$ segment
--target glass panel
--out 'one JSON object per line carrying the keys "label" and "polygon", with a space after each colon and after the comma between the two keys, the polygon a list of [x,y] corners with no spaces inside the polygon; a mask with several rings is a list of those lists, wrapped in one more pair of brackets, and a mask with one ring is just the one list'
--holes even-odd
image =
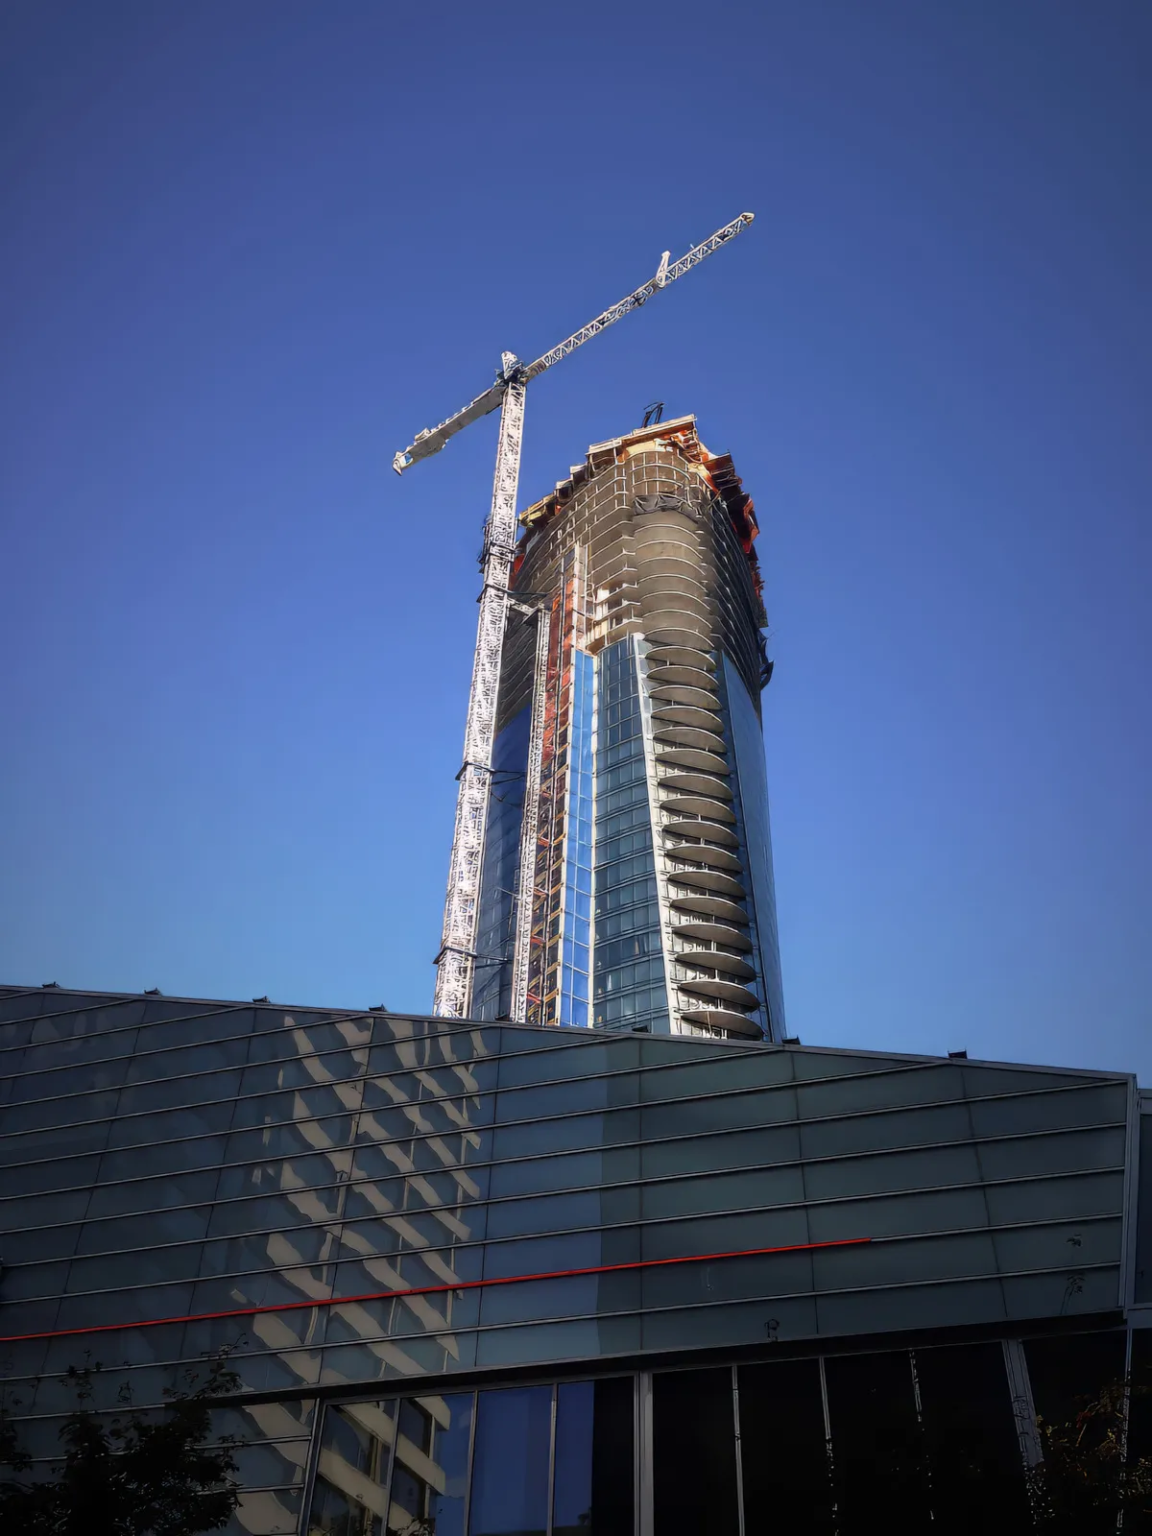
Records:
{"label": "glass panel", "polygon": [[903,1105],[923,1105],[963,1098],[962,1085],[954,1067],[940,1066],[894,1066],[888,1070],[873,1070],[860,1077],[831,1079],[805,1084],[799,1089],[800,1118],[809,1119]]}
{"label": "glass panel", "polygon": [[944,1147],[876,1156],[850,1157],[806,1164],[804,1174],[806,1191],[810,1199],[825,1199],[906,1189],[916,1190],[980,1182],[980,1168],[974,1145]]}
{"label": "glass panel", "polygon": [[795,1360],[738,1369],[742,1480],[746,1532],[803,1530],[818,1534],[834,1530],[829,1458],[827,1450],[819,1366],[816,1360]]}
{"label": "glass panel", "polygon": [[1122,1123],[1125,1118],[1127,1085],[1095,1085],[1074,1090],[1032,1095],[1017,1095],[999,1100],[973,1101],[971,1107],[974,1130],[979,1137],[1018,1134],[1031,1130],[1060,1129],[1068,1127]]}
{"label": "glass panel", "polygon": [[429,1396],[401,1401],[399,1435],[387,1525],[388,1536],[413,1536],[420,1531],[440,1536],[463,1536],[464,1506],[467,1483],[467,1467],[473,1408],[472,1393],[439,1397]]}
{"label": "glass panel", "polygon": [[1124,1376],[1125,1334],[1118,1329],[1104,1332],[1027,1340],[1024,1346],[1034,1405],[1038,1416],[1052,1423],[1063,1423],[1073,1418],[1085,1399],[1093,1397],[1107,1384]]}
{"label": "glass panel", "polygon": [[977,1529],[985,1536],[1011,1536],[1028,1528],[1028,1510],[1019,1445],[1001,1344],[979,1343],[961,1347],[916,1350],[914,1357],[930,1466],[934,1529],[938,1536],[968,1536]]}
{"label": "glass panel", "polygon": [[[215,1193],[219,1174],[215,1168],[196,1173],[169,1175],[160,1179],[132,1179],[116,1183],[103,1183],[93,1189],[87,1213],[89,1220],[104,1216],[156,1210],[211,1201]],[[137,1168],[139,1172],[141,1161],[138,1157]]]}
{"label": "glass panel", "polygon": [[386,1499],[394,1433],[395,1402],[363,1402],[330,1407],[324,1413],[319,1460],[308,1525],[309,1536],[380,1536]]}
{"label": "glass panel", "polygon": [[61,1224],[82,1219],[89,1201],[90,1193],[86,1188],[81,1190],[44,1194],[0,1202],[0,1231],[14,1232],[22,1229]]}
{"label": "glass panel", "polygon": [[653,1463],[655,1536],[684,1536],[689,1533],[711,1536],[737,1536],[739,1526],[736,1485],[736,1464],[731,1373],[727,1368],[710,1370],[658,1373],[653,1376]]}
{"label": "glass panel", "polygon": [[40,1163],[30,1163],[13,1167],[5,1177],[3,1186],[5,1196],[26,1195],[66,1189],[94,1184],[98,1158],[93,1155],[84,1158],[61,1159]]}
{"label": "glass panel", "polygon": [[841,1155],[906,1146],[942,1144],[967,1141],[971,1135],[966,1104],[907,1109],[895,1114],[866,1115],[806,1124],[802,1131],[804,1156],[810,1158]]}
{"label": "glass panel", "polygon": [[[1129,1407],[1128,1452],[1130,1461],[1152,1456],[1152,1328],[1135,1328],[1132,1333],[1131,1375],[1133,1389]],[[1144,1525],[1137,1525],[1137,1529],[1143,1531]]]}
{"label": "glass panel", "polygon": [[236,1107],[230,1100],[217,1103],[185,1106],[175,1113],[118,1117],[111,1125],[107,1138],[109,1147],[115,1149],[171,1140],[175,1132],[188,1138],[226,1131]]}
{"label": "glass panel", "polygon": [[632,1536],[634,1503],[633,1445],[633,1378],[621,1377],[592,1382],[565,1383],[558,1387],[557,1402],[552,1536]]}
{"label": "glass panel", "polygon": [[1138,1302],[1152,1301],[1152,1116],[1142,1114],[1140,1118],[1138,1161],[1137,1212],[1135,1242],[1136,1250],[1134,1299]]}
{"label": "glass panel", "polygon": [[468,1536],[544,1536],[548,1522],[549,1444],[551,1431],[551,1388],[536,1386],[479,1393]]}
{"label": "glass panel", "polygon": [[232,1041],[195,1043],[183,1047],[157,1051],[149,1048],[151,1043],[146,1037],[140,1053],[136,1054],[128,1065],[126,1081],[131,1084],[197,1074],[244,1065],[248,1048],[247,1038]]}
{"label": "glass panel", "polygon": [[234,1099],[238,1091],[241,1074],[238,1070],[233,1070],[139,1084],[121,1089],[116,1112],[118,1117],[136,1113],[198,1106],[209,1103]]}
{"label": "glass panel", "polygon": [[1002,1142],[986,1142],[979,1147],[983,1177],[988,1180],[1017,1178],[1036,1174],[1043,1175],[1094,1169],[1122,1168],[1125,1160],[1125,1127],[1114,1127],[1045,1134],[1034,1138],[1014,1137]]}
{"label": "glass panel", "polygon": [[[1107,1386],[1118,1384],[1124,1376],[1126,1333],[1117,1330],[1074,1336],[1031,1339],[1024,1346],[1037,1419],[1062,1428],[1074,1437],[1078,1449],[1072,1464],[1095,1466],[1098,1472],[1111,1465],[1105,1452],[1101,1462],[1093,1454],[1100,1450],[1109,1431],[1115,1431],[1115,1421],[1104,1415],[1081,1420],[1078,1414]],[[1058,1498],[1067,1505],[1066,1523],[1058,1521],[1058,1528],[1075,1530],[1077,1536],[1111,1536],[1118,1528],[1115,1508],[1093,1507],[1090,1493],[1081,1489],[1079,1476],[1057,1478]],[[1124,1533],[1142,1528],[1138,1524],[1131,1527],[1125,1519]]]}
{"label": "glass panel", "polygon": [[929,1525],[924,1446],[916,1409],[911,1359],[906,1352],[828,1358],[825,1363],[839,1536],[871,1536],[877,1525],[877,1510],[884,1510],[883,1528],[886,1536],[920,1536]]}
{"label": "glass panel", "polygon": [[1123,1209],[1123,1173],[1117,1172],[1091,1174],[986,1186],[985,1192],[990,1221],[994,1224],[1062,1219],[1075,1220],[1109,1214],[1120,1215]]}
{"label": "glass panel", "polygon": [[664,1106],[650,1105],[643,1109],[644,1140],[655,1141],[667,1137],[697,1135],[796,1120],[796,1092],[789,1087],[774,1091],[742,1094],[714,1099],[682,1099]]}
{"label": "glass panel", "polygon": [[62,1099],[10,1105],[5,1109],[4,1122],[5,1136],[20,1131],[37,1131],[48,1128],[77,1126],[86,1121],[100,1120],[115,1113],[117,1096],[121,1090],[112,1089],[102,1092],[77,1095]]}

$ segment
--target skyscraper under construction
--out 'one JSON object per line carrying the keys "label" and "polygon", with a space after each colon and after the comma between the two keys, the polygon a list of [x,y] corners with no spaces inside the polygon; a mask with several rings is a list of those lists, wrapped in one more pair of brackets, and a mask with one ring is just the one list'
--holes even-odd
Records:
{"label": "skyscraper under construction", "polygon": [[728,456],[710,454],[697,435],[695,418],[682,416],[594,446],[553,493],[523,513],[501,666],[492,785],[482,867],[472,1017],[571,1026],[776,1039],[784,1034],[760,700],[768,676],[754,511]]}

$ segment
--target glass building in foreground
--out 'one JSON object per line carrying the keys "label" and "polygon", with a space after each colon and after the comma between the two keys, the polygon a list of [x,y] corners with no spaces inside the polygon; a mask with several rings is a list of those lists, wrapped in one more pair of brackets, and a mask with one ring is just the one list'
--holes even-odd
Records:
{"label": "glass building in foreground", "polygon": [[[1035,1419],[1070,1416],[1078,1397],[1152,1359],[1152,1144],[1141,1098],[1130,1075],[763,1044],[141,996],[0,987],[0,1364],[37,1469],[48,1469],[71,1397],[65,1372],[92,1352],[104,1403],[156,1404],[181,1368],[227,1348],[243,1386],[216,1414],[219,1433],[240,1433],[243,1497],[229,1536],[746,1536],[817,1532],[833,1536],[1005,1536],[1029,1529],[1024,1470],[1042,1454]],[[1152,1450],[1152,1413],[1134,1397],[1127,1430],[1130,1455]]]}
{"label": "glass building in foreground", "polygon": [[709,454],[688,416],[596,445],[555,492],[527,511],[513,575],[513,598],[502,658],[493,785],[482,870],[473,1012],[478,1019],[753,1039],[781,1039],[784,1031],[759,693],[771,672],[765,654],[754,512],[728,457]]}

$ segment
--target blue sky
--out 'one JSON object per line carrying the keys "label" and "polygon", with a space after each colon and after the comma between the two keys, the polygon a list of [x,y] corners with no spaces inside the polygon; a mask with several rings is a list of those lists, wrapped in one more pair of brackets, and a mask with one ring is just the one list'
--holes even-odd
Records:
{"label": "blue sky", "polygon": [[596,441],[636,427],[650,399],[696,415],[709,447],[731,452],[758,509],[776,675],[765,700],[788,1022],[804,1041],[1135,1069],[1152,1082],[1149,740],[1152,230],[1146,170],[1152,145],[1152,13],[1143,0],[796,0],[774,3],[422,6],[373,0],[9,1],[0,17],[0,416],[5,440],[0,478],[0,979],[422,1011],[430,1004],[476,612],[476,555],[489,494],[495,417],[398,480],[393,452],[486,386],[503,348],[533,357],[746,207],[758,221],[734,246],[536,383],[529,394],[522,505],[540,496]]}

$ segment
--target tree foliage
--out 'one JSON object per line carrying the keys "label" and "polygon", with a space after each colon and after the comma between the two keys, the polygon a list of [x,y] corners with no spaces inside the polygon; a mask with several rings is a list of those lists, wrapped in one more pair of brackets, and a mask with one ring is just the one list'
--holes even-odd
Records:
{"label": "tree foliage", "polygon": [[99,1412],[95,1405],[95,1385],[101,1368],[98,1362],[67,1371],[76,1402],[60,1429],[61,1454],[46,1478],[31,1477],[32,1461],[22,1448],[10,1408],[0,1409],[0,1467],[13,1474],[0,1478],[0,1531],[18,1536],[193,1536],[225,1527],[238,1503],[235,1451],[240,1442],[234,1436],[212,1439],[212,1401],[240,1386],[223,1357],[211,1361],[204,1376],[186,1370],[179,1385],[164,1390],[165,1407],[151,1412],[136,1411],[121,1392],[115,1413]]}
{"label": "tree foliage", "polygon": [[1044,1536],[1082,1536],[1095,1531],[1115,1531],[1118,1516],[1147,1517],[1152,1511],[1152,1457],[1129,1454],[1128,1429],[1132,1399],[1147,1394],[1150,1388],[1119,1379],[1104,1386],[1095,1397],[1083,1399],[1074,1416],[1057,1424],[1037,1418],[1043,1460],[1029,1471],[1029,1487],[1035,1523]]}

